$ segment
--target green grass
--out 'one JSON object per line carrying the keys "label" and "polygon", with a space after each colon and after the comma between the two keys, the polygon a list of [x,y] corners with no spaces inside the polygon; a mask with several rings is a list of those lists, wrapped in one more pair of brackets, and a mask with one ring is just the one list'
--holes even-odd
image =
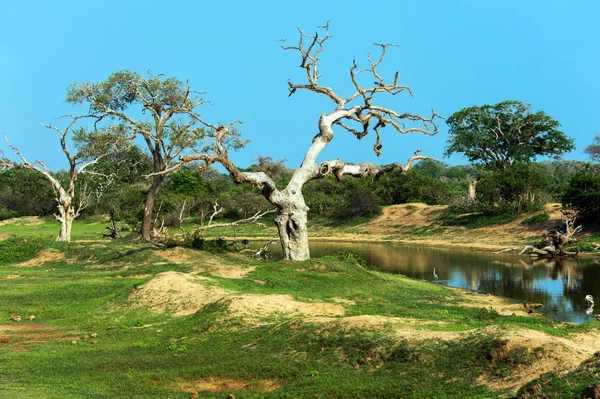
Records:
{"label": "green grass", "polygon": [[[38,218],[40,224],[32,225],[24,225],[16,224],[0,225],[0,234],[8,234],[23,237],[34,237],[48,239],[55,239],[58,235],[60,228],[60,224],[52,219],[46,218]],[[89,223],[85,221],[76,220],[73,224],[72,229],[72,238],[77,240],[90,239],[98,240],[102,238],[102,234],[108,231],[104,228],[110,224],[98,222],[96,223]]]}
{"label": "green grass", "polygon": [[446,229],[445,227],[435,226],[434,224],[429,226],[424,226],[405,229],[401,230],[401,236],[425,237],[435,236],[443,234]]}
{"label": "green grass", "polygon": [[550,217],[548,213],[544,212],[525,219],[520,223],[523,225],[527,225],[529,226],[548,221]]}
{"label": "green grass", "polygon": [[[217,380],[226,388],[221,392],[200,391],[200,398],[222,398],[233,392],[237,398],[492,398],[504,395],[475,382],[483,375],[499,379],[536,360],[541,353],[516,348],[509,351],[503,338],[487,329],[492,324],[499,331],[528,327],[561,337],[597,329],[593,325],[573,326],[539,318],[507,317],[485,308],[461,307],[459,295],[441,286],[368,270],[347,254],[300,262],[260,261],[235,254],[212,254],[196,251],[194,264],[175,259],[168,261],[156,255],[162,247],[125,241],[61,244],[31,235],[0,241],[0,337],[9,337],[9,343],[0,345],[0,398],[187,398],[192,389],[176,390],[184,381]],[[466,333],[460,339],[446,340],[433,339],[411,340],[395,336],[393,327],[350,329],[339,319],[314,325],[295,315],[262,317],[260,324],[229,316],[227,298],[209,304],[192,315],[177,317],[130,306],[129,295],[154,276],[165,271],[191,272],[195,267],[212,264],[254,266],[255,270],[247,278],[231,279],[209,275],[217,285],[234,293],[263,295],[287,294],[302,302],[336,303],[336,298],[344,298],[346,316],[373,315],[395,317],[408,328],[433,332]],[[64,258],[27,267],[15,267],[16,263],[35,256],[46,247],[64,254]],[[8,323],[10,315],[36,315],[35,322]],[[226,389],[228,381],[244,381],[245,389]],[[260,390],[266,381],[274,381],[279,388],[271,392]],[[97,344],[81,336],[98,333]],[[1,332],[14,325],[25,330]],[[37,344],[24,331],[37,335]],[[40,325],[35,329],[26,330],[32,324]]]}
{"label": "green grass", "polygon": [[444,226],[463,226],[469,229],[475,229],[490,226],[503,224],[511,222],[517,219],[519,215],[515,213],[486,214],[484,213],[471,213],[473,214],[461,215],[453,215],[447,214],[440,217]]}

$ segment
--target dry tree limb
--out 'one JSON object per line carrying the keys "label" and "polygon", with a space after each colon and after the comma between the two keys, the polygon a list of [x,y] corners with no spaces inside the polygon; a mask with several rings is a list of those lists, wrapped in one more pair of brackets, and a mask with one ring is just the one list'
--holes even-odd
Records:
{"label": "dry tree limb", "polygon": [[493,254],[497,254],[504,253],[508,252],[515,251],[519,250],[519,248],[506,248],[501,250],[490,252]]}
{"label": "dry tree limb", "polygon": [[[562,211],[562,221],[564,225],[563,230],[555,229],[544,233],[544,238],[547,245],[543,248],[539,249],[530,245],[525,245],[519,253],[519,255],[524,254],[530,254],[545,257],[563,256],[568,255],[564,250],[564,246],[579,241],[574,236],[582,230],[582,225],[574,225],[578,216],[576,212],[570,211]],[[518,250],[515,248],[509,248],[493,252],[492,253],[497,254],[514,250]]]}
{"label": "dry tree limb", "polygon": [[273,209],[265,211],[260,211],[256,212],[253,216],[246,218],[227,223],[220,223],[212,224],[212,217],[216,214],[220,213],[224,208],[218,208],[217,209],[218,205],[215,201],[215,211],[211,216],[210,220],[208,224],[204,226],[199,226],[193,229],[193,233],[208,230],[213,228],[217,228],[230,227],[237,226],[241,224],[246,224],[253,223],[261,227],[265,227],[267,226],[263,223],[257,221],[267,214],[273,213],[277,211],[277,209]]}

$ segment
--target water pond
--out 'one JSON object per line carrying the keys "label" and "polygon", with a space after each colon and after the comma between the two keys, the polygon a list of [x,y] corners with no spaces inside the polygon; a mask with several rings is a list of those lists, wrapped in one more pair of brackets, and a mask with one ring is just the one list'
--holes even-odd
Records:
{"label": "water pond", "polygon": [[[539,260],[513,254],[493,254],[484,252],[434,248],[378,243],[318,242],[312,241],[310,245],[311,257],[319,257],[343,251],[353,251],[366,260],[370,266],[385,272],[402,274],[412,278],[428,280],[433,283],[469,289],[502,296],[518,301],[541,303],[545,306],[540,312],[554,319],[577,323],[581,323],[594,318],[596,313],[600,313],[600,258],[581,257],[573,259]],[[584,299],[586,295],[591,295],[597,300],[596,309],[590,314],[586,314],[587,304]],[[274,243],[271,247],[275,257],[280,256],[280,248]],[[435,280],[433,274],[434,269],[439,279]]]}

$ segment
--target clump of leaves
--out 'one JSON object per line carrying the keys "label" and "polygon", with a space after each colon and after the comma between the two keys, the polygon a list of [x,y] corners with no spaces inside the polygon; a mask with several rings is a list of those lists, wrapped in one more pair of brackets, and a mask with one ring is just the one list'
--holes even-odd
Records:
{"label": "clump of leaves", "polygon": [[366,260],[356,253],[352,251],[341,251],[331,256],[338,259],[343,260],[352,260],[362,267],[367,267],[368,265]]}
{"label": "clump of leaves", "polygon": [[475,316],[475,319],[483,321],[489,320],[493,320],[497,319],[501,316],[499,312],[492,308],[479,308]]}
{"label": "clump of leaves", "polygon": [[191,239],[186,246],[198,250],[206,251],[212,253],[223,253],[229,251],[229,247],[227,243],[224,239],[220,238],[214,239],[206,239],[198,235],[194,235]]}

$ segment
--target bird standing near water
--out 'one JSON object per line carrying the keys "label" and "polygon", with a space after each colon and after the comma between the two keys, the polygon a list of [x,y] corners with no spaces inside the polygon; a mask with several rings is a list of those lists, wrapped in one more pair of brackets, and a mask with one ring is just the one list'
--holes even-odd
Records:
{"label": "bird standing near water", "polygon": [[590,295],[586,295],[585,299],[589,304],[590,307],[593,307],[594,305],[594,301],[592,296]]}
{"label": "bird standing near water", "polygon": [[439,277],[438,276],[436,273],[436,269],[434,267],[433,272],[433,276],[434,280],[438,280]]}

